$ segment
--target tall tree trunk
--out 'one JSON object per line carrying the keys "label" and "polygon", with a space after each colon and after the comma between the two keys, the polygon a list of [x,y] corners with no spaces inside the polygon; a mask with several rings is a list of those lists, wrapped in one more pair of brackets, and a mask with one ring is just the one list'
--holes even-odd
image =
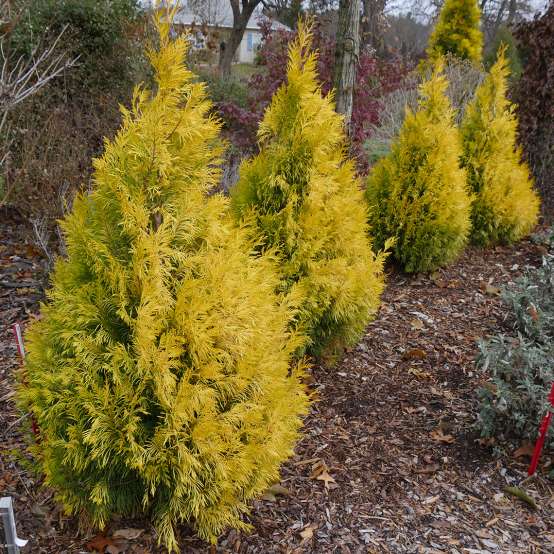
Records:
{"label": "tall tree trunk", "polygon": [[345,115],[345,126],[350,129],[353,104],[353,92],[359,55],[359,40],[360,0],[340,0],[339,7],[339,19],[335,55],[334,84],[336,92],[336,111]]}
{"label": "tall tree trunk", "polygon": [[509,5],[508,20],[508,24],[511,25],[516,21],[517,11],[517,0],[510,0]]}
{"label": "tall tree trunk", "polygon": [[249,21],[255,9],[262,0],[242,0],[242,10],[238,0],[230,0],[233,16],[233,26],[229,38],[224,44],[224,48],[221,48],[219,60],[219,71],[221,76],[225,78],[229,77],[231,73],[231,65],[236,52],[240,44]]}
{"label": "tall tree trunk", "polygon": [[386,0],[362,0],[363,12],[361,28],[361,45],[368,45],[376,51],[379,52],[383,49],[382,26],[382,18],[386,3]]}

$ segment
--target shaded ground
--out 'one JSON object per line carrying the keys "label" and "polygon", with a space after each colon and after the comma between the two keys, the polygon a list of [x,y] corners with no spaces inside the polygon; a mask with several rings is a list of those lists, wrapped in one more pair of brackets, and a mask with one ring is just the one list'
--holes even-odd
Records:
{"label": "shaded ground", "polygon": [[[321,398],[306,421],[305,436],[297,448],[297,455],[282,469],[282,488],[254,503],[250,520],[254,528],[251,535],[228,532],[211,552],[268,553],[420,553],[554,552],[554,483],[544,477],[554,460],[544,455],[540,476],[526,486],[540,507],[536,512],[502,492],[505,486],[519,483],[524,477],[529,458],[514,455],[514,447],[501,452],[498,445],[482,443],[472,428],[477,410],[475,392],[485,378],[475,371],[476,339],[508,327],[496,287],[512,280],[526,264],[539,264],[541,248],[525,241],[514,247],[485,251],[470,249],[457,264],[428,278],[390,274],[379,317],[368,327],[366,336],[356,348],[348,352],[334,369],[314,368],[312,386]],[[13,215],[0,212],[0,492],[14,497],[20,536],[31,540],[24,552],[56,554],[98,551],[139,553],[162,552],[154,546],[155,537],[146,520],[115,520],[103,535],[79,534],[75,519],[65,518],[51,496],[25,468],[21,453],[23,442],[18,423],[21,416],[12,403],[14,372],[18,365],[10,326],[17,321],[25,322],[36,310],[42,291],[45,264],[37,250],[25,238],[26,229]],[[209,552],[211,548],[193,538],[184,528],[181,539],[183,552]],[[123,538],[113,539],[114,531],[122,530]]]}

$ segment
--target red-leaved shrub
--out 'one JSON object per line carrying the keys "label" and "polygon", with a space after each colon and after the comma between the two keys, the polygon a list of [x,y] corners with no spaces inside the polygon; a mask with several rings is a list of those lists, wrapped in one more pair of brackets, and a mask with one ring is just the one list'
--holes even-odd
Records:
{"label": "red-leaved shrub", "polygon": [[[295,32],[281,30],[272,32],[270,23],[266,21],[262,25],[263,40],[258,55],[258,62],[264,70],[253,74],[248,81],[248,94],[247,107],[241,107],[230,101],[216,102],[217,109],[225,124],[225,130],[232,143],[244,152],[250,152],[256,149],[256,133],[259,122],[274,93],[284,81],[286,74],[288,46],[295,36]],[[410,67],[404,60],[398,59],[380,60],[367,51],[362,51],[360,55],[354,94],[354,105],[351,129],[351,154],[356,158],[360,171],[365,172],[368,167],[367,156],[363,149],[363,144],[370,137],[371,127],[379,122],[380,100],[384,95],[400,86]],[[327,94],[332,87],[335,46],[335,41],[323,34],[320,28],[315,25],[313,45],[319,51],[318,71],[323,93]]]}
{"label": "red-leaved shrub", "polygon": [[520,126],[520,137],[526,156],[535,176],[538,188],[543,198],[543,209],[546,219],[554,220],[554,2],[543,15],[533,21],[521,24],[515,32],[524,61],[523,73],[515,92]]}

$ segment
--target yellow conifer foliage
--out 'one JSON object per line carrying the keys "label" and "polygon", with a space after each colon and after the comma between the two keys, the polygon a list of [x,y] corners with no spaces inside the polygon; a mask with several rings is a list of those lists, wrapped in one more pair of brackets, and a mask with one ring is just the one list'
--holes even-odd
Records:
{"label": "yellow conifer foliage", "polygon": [[369,177],[366,195],[370,212],[369,220],[377,248],[383,247],[388,239],[394,238],[393,255],[406,272],[431,271],[454,260],[465,247],[470,229],[470,197],[467,192],[465,171],[459,167],[461,148],[459,133],[453,122],[453,112],[446,94],[447,82],[442,72],[443,63],[440,58],[431,77],[420,86],[420,99],[418,109],[414,114],[407,108],[406,116],[397,141],[393,144],[390,154],[380,160],[374,167]]}
{"label": "yellow conifer foliage", "polygon": [[311,34],[309,26],[300,24],[296,41],[290,47],[286,83],[276,92],[259,128],[260,154],[241,165],[239,182],[232,193],[233,207],[239,219],[251,221],[255,227],[261,251],[277,247],[281,263],[281,290],[299,301],[299,315],[295,325],[310,335],[309,351],[314,354],[335,354],[342,347],[358,340],[368,322],[378,308],[384,284],[382,273],[384,255],[374,256],[368,242],[367,214],[353,162],[347,158],[343,120],[334,110],[333,97],[322,96],[316,73],[316,54],[311,51]]}
{"label": "yellow conifer foliage", "polygon": [[186,39],[168,40],[168,25],[157,19],[161,48],[149,54],[158,86],[154,93],[137,87],[131,110],[123,110],[123,125],[113,142],[107,140],[103,157],[95,161],[94,189],[90,195],[77,198],[71,214],[63,222],[69,256],[57,263],[47,305],[42,306],[42,318],[32,323],[27,333],[28,356],[26,374],[17,394],[23,409],[32,413],[40,428],[40,443],[33,449],[46,480],[70,513],[82,514],[102,528],[113,514],[150,513],[160,540],[170,550],[178,550],[174,529],[179,522],[189,522],[203,538],[213,541],[228,526],[246,528],[240,517],[250,500],[278,479],[280,463],[291,454],[308,400],[300,380],[302,364],[290,365],[291,357],[304,340],[287,332],[293,313],[274,293],[278,280],[271,257],[253,257],[246,231],[234,226],[225,197],[205,194],[218,180],[220,124],[208,115],[211,107],[203,87],[185,67]]}
{"label": "yellow conifer foliage", "polygon": [[477,63],[481,62],[483,46],[483,35],[480,29],[480,22],[481,12],[477,0],[445,0],[440,12],[439,17],[430,37],[427,52],[429,58],[433,61],[440,57],[449,53],[461,59],[468,59]]}
{"label": "yellow conifer foliage", "polygon": [[533,184],[527,164],[521,160],[521,150],[517,143],[517,118],[514,105],[506,98],[509,64],[505,56],[505,48],[500,48],[496,62],[485,80],[478,88],[474,98],[467,108],[461,126],[463,145],[462,165],[467,169],[468,181],[476,196],[472,206],[472,241],[482,245],[514,242],[530,232],[537,223],[539,211],[539,197],[533,189]]}

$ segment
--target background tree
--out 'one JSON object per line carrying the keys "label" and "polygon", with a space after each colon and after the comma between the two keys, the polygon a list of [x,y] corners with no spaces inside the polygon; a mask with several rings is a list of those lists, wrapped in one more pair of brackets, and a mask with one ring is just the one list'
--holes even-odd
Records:
{"label": "background tree", "polygon": [[248,23],[255,9],[261,2],[261,0],[229,0],[231,6],[233,17],[233,25],[228,39],[225,43],[224,48],[220,54],[219,63],[219,68],[221,76],[225,78],[230,77],[232,62],[236,52],[241,42]]}
{"label": "background tree", "polygon": [[353,104],[353,94],[357,68],[359,60],[360,36],[359,28],[360,20],[360,0],[339,0],[338,29],[336,41],[334,76],[335,98],[337,112],[343,114],[345,126],[349,129],[352,116]]}
{"label": "background tree", "polygon": [[386,27],[385,16],[384,12],[388,0],[362,0],[362,4],[363,10],[361,22],[361,42],[362,46],[368,46],[378,53],[382,53],[384,45],[383,38],[383,33]]}
{"label": "background tree", "polygon": [[186,6],[195,17],[195,23],[199,23],[204,26],[209,25],[217,26],[224,23],[228,0],[188,0]]}
{"label": "background tree", "polygon": [[532,0],[480,0],[479,3],[482,15],[482,29],[485,35],[486,42],[492,41],[497,33],[500,27],[504,26],[510,28],[525,19],[529,19],[532,15],[536,11],[541,9],[540,3]]}
{"label": "background tree", "polygon": [[268,14],[291,29],[295,29],[301,16],[305,11],[302,0],[261,0]]}

